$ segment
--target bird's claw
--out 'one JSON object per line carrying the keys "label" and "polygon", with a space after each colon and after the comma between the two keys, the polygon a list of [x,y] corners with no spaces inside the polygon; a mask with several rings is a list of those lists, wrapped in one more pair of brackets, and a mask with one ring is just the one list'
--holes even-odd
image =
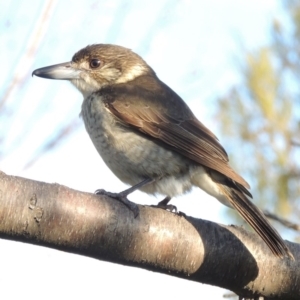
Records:
{"label": "bird's claw", "polygon": [[151,207],[159,208],[165,210],[176,213],[176,214],[178,213],[177,208],[175,205],[168,204],[166,205],[159,203],[156,205],[151,205]]}
{"label": "bird's claw", "polygon": [[99,189],[95,191],[96,196],[97,195],[104,195],[114,199],[122,203],[132,211],[134,215],[134,219],[135,218],[139,215],[139,209],[137,204],[128,200],[127,195],[125,195],[121,192],[122,193],[116,193],[108,192],[103,189]]}
{"label": "bird's claw", "polygon": [[152,205],[152,207],[156,207],[159,208],[172,212],[177,213],[177,207],[175,205],[167,204],[170,202],[171,198],[172,197],[166,196],[165,198],[156,205]]}
{"label": "bird's claw", "polygon": [[171,212],[177,213],[178,211],[176,206],[171,204],[165,205],[159,205],[158,203],[157,207],[167,210]]}

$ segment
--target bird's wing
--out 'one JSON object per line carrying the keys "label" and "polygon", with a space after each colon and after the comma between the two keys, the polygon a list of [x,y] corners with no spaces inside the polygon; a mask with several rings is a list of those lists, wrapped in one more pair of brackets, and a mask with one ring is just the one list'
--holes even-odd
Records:
{"label": "bird's wing", "polygon": [[[123,122],[126,126],[130,126],[148,136],[154,137],[162,146],[170,149],[202,165],[217,171],[231,179],[245,188],[249,188],[249,184],[228,165],[228,157],[226,152],[213,133],[198,120],[196,118],[186,104],[178,95],[165,85],[164,88],[161,93],[151,93],[137,87],[129,87],[129,86],[120,87],[118,92],[111,92],[109,97],[106,97],[106,106],[114,116]],[[161,99],[156,99],[158,94]],[[162,92],[167,89],[167,93]]]}

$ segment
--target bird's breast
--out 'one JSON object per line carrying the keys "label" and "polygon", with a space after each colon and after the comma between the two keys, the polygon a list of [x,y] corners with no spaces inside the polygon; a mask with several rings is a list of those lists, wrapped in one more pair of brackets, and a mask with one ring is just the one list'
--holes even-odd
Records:
{"label": "bird's breast", "polygon": [[[180,155],[161,146],[156,143],[150,138],[137,131],[133,128],[122,125],[110,112],[105,106],[102,97],[96,94],[92,94],[83,101],[82,108],[82,116],[88,133],[97,150],[106,164],[114,173],[119,179],[128,184],[133,185],[146,178],[153,178],[180,177],[188,172],[189,168],[189,161]],[[155,193],[155,186],[153,191]]]}

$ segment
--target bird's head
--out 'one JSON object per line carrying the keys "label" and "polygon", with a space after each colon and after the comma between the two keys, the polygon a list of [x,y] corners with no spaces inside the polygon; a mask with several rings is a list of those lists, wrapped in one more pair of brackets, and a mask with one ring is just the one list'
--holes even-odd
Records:
{"label": "bird's head", "polygon": [[141,57],[133,52],[129,49],[120,46],[107,44],[96,44],[85,47],[75,54],[70,62],[55,65],[42,68],[35,70],[32,74],[40,77],[52,79],[68,80],[78,88],[85,97],[107,85],[113,84],[124,83],[132,80],[139,76],[149,73],[153,73],[153,71]]}

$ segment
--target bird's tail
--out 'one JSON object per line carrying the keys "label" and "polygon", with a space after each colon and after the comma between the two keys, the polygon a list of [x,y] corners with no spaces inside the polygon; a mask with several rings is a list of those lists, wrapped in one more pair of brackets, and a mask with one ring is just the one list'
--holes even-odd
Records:
{"label": "bird's tail", "polygon": [[248,198],[242,191],[233,187],[229,187],[224,185],[220,185],[220,187],[230,203],[239,213],[252,227],[263,240],[274,254],[275,255],[281,258],[288,257],[294,260],[294,257],[277,231],[273,227],[269,222],[261,210],[256,207]]}

